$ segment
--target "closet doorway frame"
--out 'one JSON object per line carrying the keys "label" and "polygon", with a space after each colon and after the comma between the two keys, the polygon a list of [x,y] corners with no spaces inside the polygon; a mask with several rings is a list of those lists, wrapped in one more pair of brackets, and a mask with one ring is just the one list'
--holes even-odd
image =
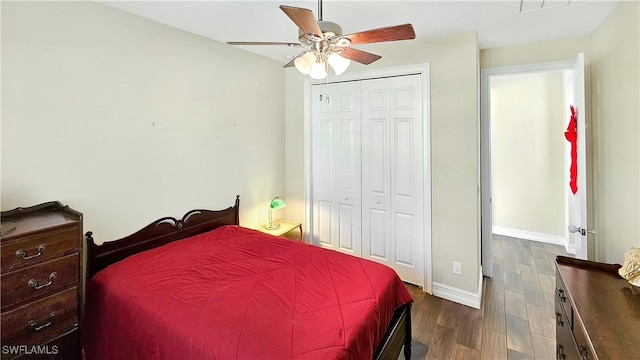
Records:
{"label": "closet doorway frame", "polygon": [[432,294],[432,223],[431,168],[430,105],[430,63],[422,63],[413,65],[374,69],[344,74],[339,77],[332,77],[322,80],[304,79],[304,189],[305,199],[304,203],[305,213],[305,221],[312,244],[316,245],[313,238],[313,212],[312,189],[312,166],[311,162],[312,152],[312,85],[318,85],[356,81],[412,75],[422,75],[422,94],[423,98],[422,107],[423,132],[422,136],[423,158],[423,215],[424,219],[423,230],[424,241],[423,266],[425,284],[422,291]]}

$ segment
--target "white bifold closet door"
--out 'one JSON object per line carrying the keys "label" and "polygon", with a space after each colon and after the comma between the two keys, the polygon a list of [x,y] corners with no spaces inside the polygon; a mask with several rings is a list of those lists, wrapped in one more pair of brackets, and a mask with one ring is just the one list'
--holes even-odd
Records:
{"label": "white bifold closet door", "polygon": [[362,257],[383,263],[393,268],[403,280],[424,287],[424,247],[423,187],[422,124],[422,83],[420,75],[414,75],[366,81],[362,85]]}
{"label": "white bifold closet door", "polygon": [[356,82],[339,84],[329,84],[321,86],[314,86],[313,97],[313,158],[312,163],[313,181],[313,209],[314,235],[322,246],[357,256],[361,256],[361,109],[360,84]]}
{"label": "white bifold closet door", "polygon": [[412,75],[314,86],[313,91],[313,132],[312,163],[313,231],[319,245],[385,264],[395,269],[403,280],[420,286],[424,286],[423,150],[422,75]]}

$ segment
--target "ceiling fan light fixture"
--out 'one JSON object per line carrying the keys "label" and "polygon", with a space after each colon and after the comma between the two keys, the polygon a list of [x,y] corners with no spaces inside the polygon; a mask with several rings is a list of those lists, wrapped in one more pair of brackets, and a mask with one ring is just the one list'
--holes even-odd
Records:
{"label": "ceiling fan light fixture", "polygon": [[300,56],[294,60],[294,64],[297,70],[301,73],[307,75],[311,73],[313,63],[315,62],[315,54],[311,51],[307,51],[304,55]]}
{"label": "ceiling fan light fixture", "polygon": [[325,79],[327,77],[326,64],[324,61],[320,60],[319,62],[314,62],[311,66],[311,71],[309,75],[312,79],[319,80]]}
{"label": "ceiling fan light fixture", "polygon": [[323,20],[322,13],[322,0],[318,0],[318,19],[316,20],[312,11],[308,9],[284,5],[278,6],[298,28],[299,43],[269,42],[227,42],[231,45],[286,45],[290,47],[306,47],[308,50],[298,55],[292,60],[288,56],[288,62],[283,66],[286,68],[295,66],[299,72],[314,79],[324,79],[328,76],[329,66],[336,76],[343,74],[349,66],[352,60],[364,65],[368,65],[380,59],[381,56],[349,47],[351,45],[367,44],[394,41],[415,39],[415,31],[410,23],[367,30],[344,35],[341,26],[336,23]]}
{"label": "ceiling fan light fixture", "polygon": [[338,47],[342,47],[349,46],[351,42],[351,41],[349,38],[345,37],[338,37],[332,42]]}
{"label": "ceiling fan light fixture", "polygon": [[338,76],[342,74],[346,71],[349,66],[351,61],[349,59],[345,58],[340,55],[336,53],[333,53],[328,56],[328,60],[327,60],[329,64],[332,68],[336,76]]}
{"label": "ceiling fan light fixture", "polygon": [[338,36],[338,37],[342,36],[342,30],[341,26],[334,22],[318,20],[317,22],[318,26],[322,33],[320,34],[308,34],[300,29],[298,35],[299,40],[304,43],[306,41],[311,40],[308,38],[313,37],[318,39],[316,41],[322,40],[322,38],[333,37]]}

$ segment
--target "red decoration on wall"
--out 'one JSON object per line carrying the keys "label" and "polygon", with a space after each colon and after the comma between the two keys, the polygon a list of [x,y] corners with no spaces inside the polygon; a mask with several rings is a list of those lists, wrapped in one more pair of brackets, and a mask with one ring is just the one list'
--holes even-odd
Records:
{"label": "red decoration on wall", "polygon": [[571,116],[569,124],[567,129],[564,134],[566,139],[570,142],[571,146],[571,150],[570,179],[569,185],[573,194],[577,194],[577,127],[577,117],[575,109],[572,104],[570,107],[571,112]]}

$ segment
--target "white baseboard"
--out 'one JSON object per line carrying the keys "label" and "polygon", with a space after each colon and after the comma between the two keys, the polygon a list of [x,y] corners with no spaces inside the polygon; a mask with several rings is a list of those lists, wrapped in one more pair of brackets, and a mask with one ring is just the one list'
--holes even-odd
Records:
{"label": "white baseboard", "polygon": [[480,272],[480,283],[478,289],[478,293],[472,293],[467,291],[443,284],[433,282],[432,287],[433,291],[433,295],[448,300],[465,305],[478,309],[480,309],[482,292],[482,272]]}
{"label": "white baseboard", "polygon": [[558,245],[562,246],[567,247],[567,242],[566,238],[562,236],[552,235],[522,230],[508,228],[497,226],[492,226],[492,233],[498,235],[506,236],[528,240]]}

